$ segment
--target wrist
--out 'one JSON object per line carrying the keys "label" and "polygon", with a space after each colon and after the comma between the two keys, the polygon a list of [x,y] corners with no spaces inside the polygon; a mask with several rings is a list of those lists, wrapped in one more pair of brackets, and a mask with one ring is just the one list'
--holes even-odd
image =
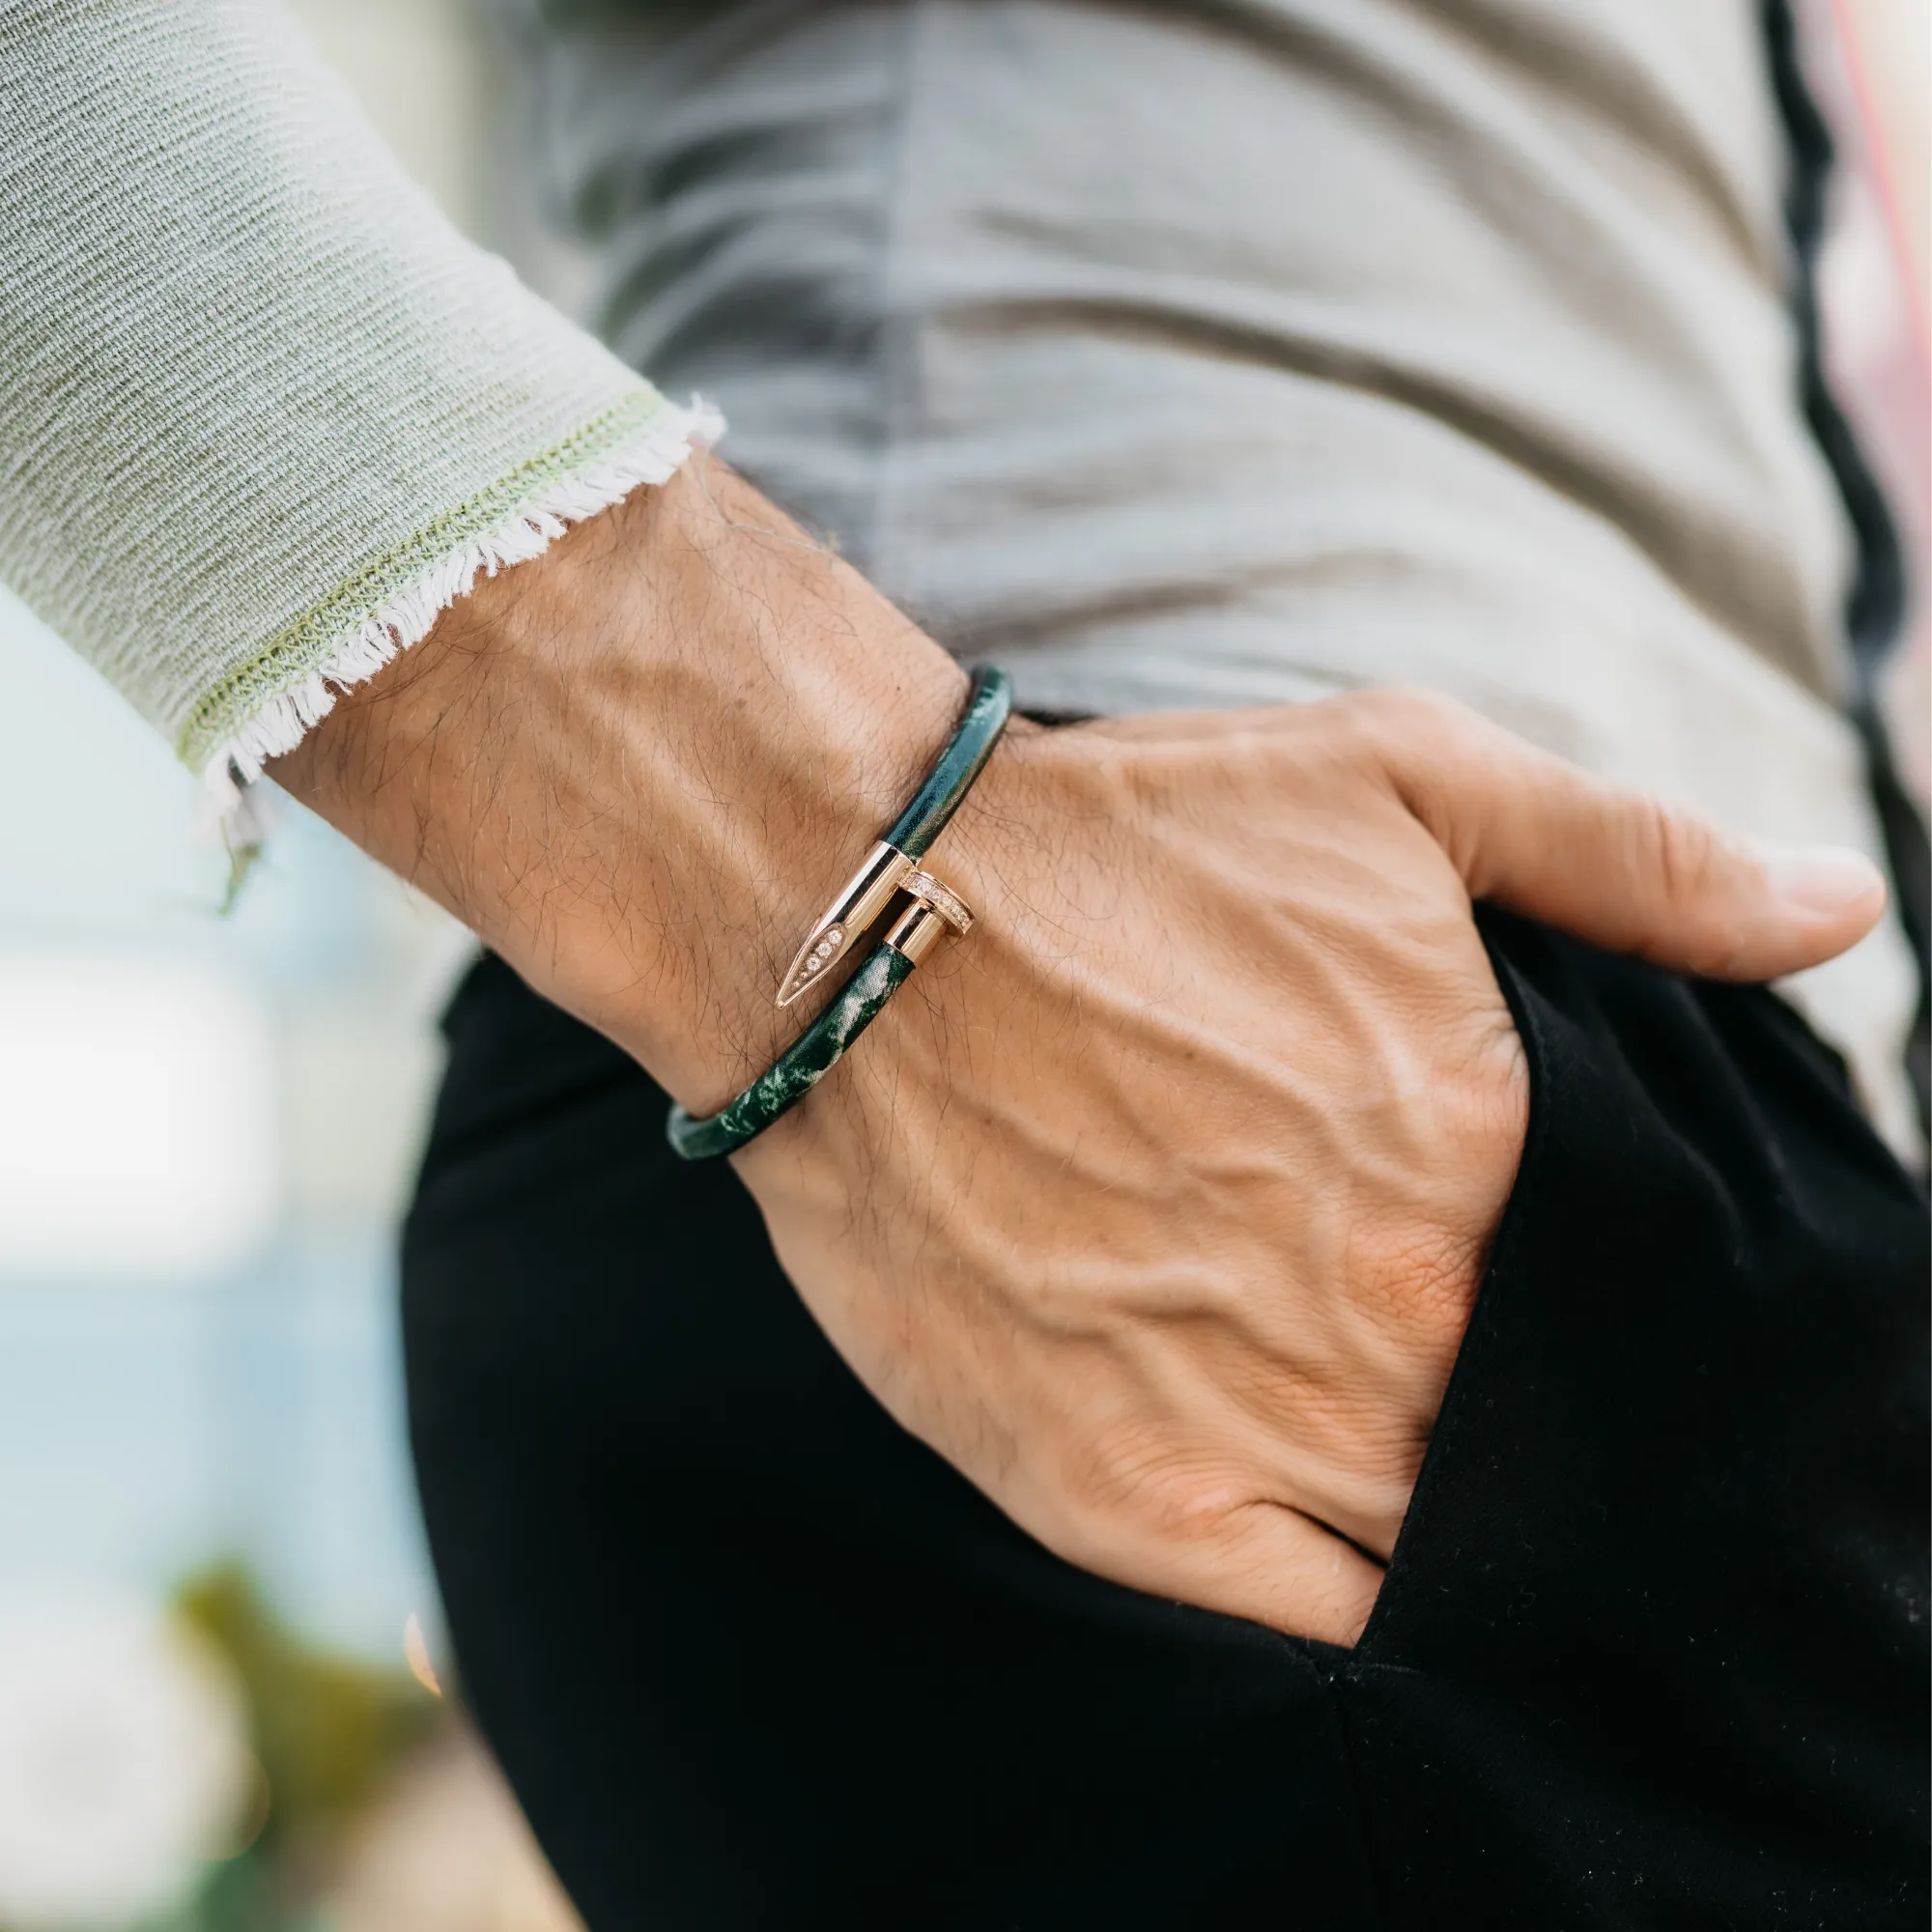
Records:
{"label": "wrist", "polygon": [[808,541],[742,482],[716,465],[634,497],[454,605],[425,640],[343,702],[273,773],[279,782],[452,911],[543,992],[626,1045],[673,1092],[705,1100],[756,1069],[799,1024],[772,1005],[779,975],[827,893],[903,801],[952,726],[965,685],[952,660],[843,565]]}

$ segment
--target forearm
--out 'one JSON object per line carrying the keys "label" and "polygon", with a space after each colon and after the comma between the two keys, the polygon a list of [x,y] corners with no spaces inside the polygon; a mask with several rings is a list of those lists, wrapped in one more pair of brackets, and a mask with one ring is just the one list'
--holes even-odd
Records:
{"label": "forearm", "polygon": [[895,815],[954,720],[965,680],[950,658],[835,557],[810,544],[743,481],[714,463],[582,525],[539,558],[494,578],[445,613],[425,642],[355,693],[272,772],[278,781],[383,862],[444,904],[546,994],[623,1043],[679,1096],[708,1104],[768,1060],[798,1020],[774,1009],[772,991],[802,932],[878,829]]}

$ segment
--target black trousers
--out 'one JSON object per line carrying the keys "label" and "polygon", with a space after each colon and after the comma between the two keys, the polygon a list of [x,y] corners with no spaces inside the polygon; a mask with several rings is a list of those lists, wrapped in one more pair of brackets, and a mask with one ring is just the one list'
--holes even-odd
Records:
{"label": "black trousers", "polygon": [[663,1094],[618,1052],[484,961],[448,1014],[451,1064],[405,1246],[411,1421],[428,1526],[468,1695],[590,1928],[1004,1928],[1924,1927],[1927,1922],[1927,1204],[1853,1111],[1833,1057],[1768,993],[1688,982],[1488,914],[1484,927],[1531,1062],[1534,1107],[1520,1176],[1372,1625],[1352,1654],[1139,1595],[1081,1574],[1044,1551],[878,1408],[817,1332],[774,1263],[756,1210],[726,1166],[683,1167],[663,1145]]}

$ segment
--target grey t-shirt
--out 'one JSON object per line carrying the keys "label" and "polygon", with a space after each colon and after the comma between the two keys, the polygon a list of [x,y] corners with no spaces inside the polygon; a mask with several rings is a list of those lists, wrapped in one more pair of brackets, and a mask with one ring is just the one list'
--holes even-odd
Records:
{"label": "grey t-shirt", "polygon": [[[1586,767],[1691,799],[1746,833],[1877,846],[1856,740],[1835,708],[1847,674],[1839,616],[1852,545],[1834,485],[1799,413],[1781,199],[1787,162],[1753,0],[743,0],[620,22],[554,13],[543,38],[549,172],[604,249],[606,326],[617,349],[662,386],[705,390],[731,419],[727,453],[961,654],[1007,664],[1028,706],[1077,711],[1266,703],[1405,680],[1439,687]],[[1896,1065],[1914,995],[1909,955],[1893,926],[1795,989],[1795,998],[1854,1063],[1868,1100],[1894,1137],[1910,1133]]]}

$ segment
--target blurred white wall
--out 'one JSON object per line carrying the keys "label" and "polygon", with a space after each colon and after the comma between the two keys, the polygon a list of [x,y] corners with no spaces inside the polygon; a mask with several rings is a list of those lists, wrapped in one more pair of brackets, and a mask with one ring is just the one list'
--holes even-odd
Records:
{"label": "blurred white wall", "polygon": [[[436,1614],[403,1439],[394,1302],[393,1245],[440,1063],[433,1016],[469,945],[455,925],[292,806],[233,916],[220,915],[227,860],[205,823],[196,784],[105,683],[0,591],[0,1593],[156,1591],[221,1549],[241,1549],[305,1631],[375,1658],[398,1660],[408,1612]],[[468,9],[449,0],[307,0],[298,11],[407,163],[465,226],[479,220],[487,59]]]}

